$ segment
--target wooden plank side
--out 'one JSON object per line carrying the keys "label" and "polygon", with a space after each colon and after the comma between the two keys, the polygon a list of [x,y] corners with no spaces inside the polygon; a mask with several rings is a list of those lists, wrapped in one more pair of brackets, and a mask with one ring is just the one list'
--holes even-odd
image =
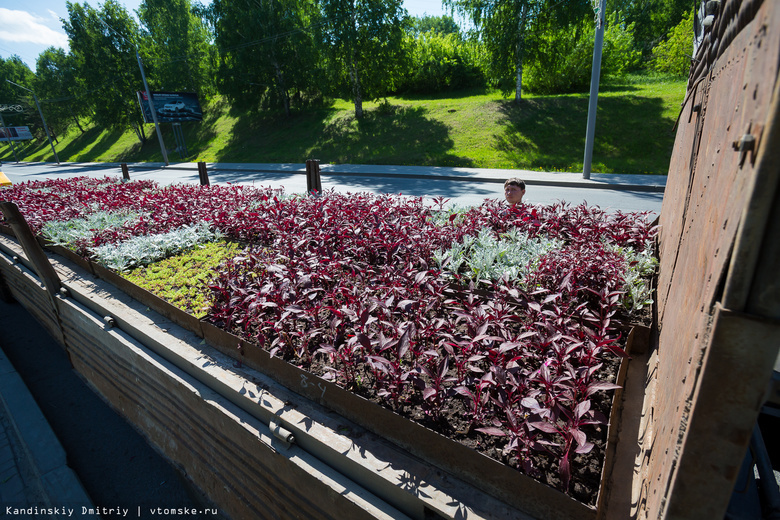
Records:
{"label": "wooden plank side", "polygon": [[[770,380],[777,353],[777,343],[780,336],[780,323],[726,310],[718,306],[714,318],[714,329],[707,346],[701,381],[696,390],[691,413],[668,500],[666,518],[694,518],[703,520],[721,517],[726,510],[766,393],[766,383]],[[763,348],[773,344],[776,348]]]}
{"label": "wooden plank side", "polygon": [[[701,104],[700,119],[682,124],[670,170],[661,219],[659,286],[659,332],[656,379],[657,394],[652,405],[653,444],[644,462],[644,474],[649,484],[645,505],[639,516],[643,518],[713,518],[703,513],[690,501],[686,513],[682,507],[670,512],[667,504],[685,488],[689,497],[697,494],[687,469],[681,473],[680,464],[685,450],[700,443],[725,446],[720,459],[715,449],[706,453],[716,466],[728,465],[725,459],[733,455],[726,447],[731,441],[722,436],[722,432],[698,430],[696,435],[690,434],[690,425],[695,416],[702,385],[711,383],[717,372],[704,362],[719,363],[710,355],[713,328],[716,324],[715,306],[722,296],[724,280],[730,267],[731,253],[750,194],[755,156],[751,153],[742,154],[731,145],[747,134],[758,136],[767,123],[768,109],[775,84],[780,50],[780,22],[777,2],[764,2],[753,19],[727,47],[688,101],[690,105]],[[730,495],[730,489],[719,489],[720,494]],[[695,167],[689,168],[692,151]],[[756,385],[764,385],[766,381],[752,381]],[[698,459],[699,466],[709,463]]]}
{"label": "wooden plank side", "polygon": [[[3,242],[4,250],[0,251],[0,273],[11,296],[31,314],[58,343],[62,344],[63,342],[57,315],[48,292],[36,275],[22,264],[14,262],[12,258],[7,257],[9,242]],[[5,237],[0,237],[1,242]]]}
{"label": "wooden plank side", "polygon": [[140,429],[153,445],[174,462],[186,470],[187,475],[233,518],[283,518],[320,519],[353,518],[358,519],[404,517],[388,508],[384,511],[370,508],[356,500],[354,491],[325,472],[326,468],[294,446],[289,448],[271,436],[267,426],[163,360],[153,355],[120,331],[106,328],[98,316],[91,316],[72,302],[61,300],[62,316],[66,338],[75,367],[104,398]]}

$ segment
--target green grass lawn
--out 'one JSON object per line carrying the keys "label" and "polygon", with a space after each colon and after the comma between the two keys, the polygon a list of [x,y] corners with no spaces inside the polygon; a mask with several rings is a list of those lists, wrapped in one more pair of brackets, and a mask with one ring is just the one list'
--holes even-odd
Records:
{"label": "green grass lawn", "polygon": [[[335,163],[512,168],[546,171],[582,171],[588,100],[588,93],[551,96],[525,95],[520,104],[493,92],[463,92],[441,96],[395,97],[364,104],[364,118],[355,120],[353,104],[337,99],[324,106],[294,113],[289,117],[276,113],[237,114],[220,98],[205,106],[203,122],[182,124],[189,155],[183,159],[172,149],[168,154],[170,162],[283,162],[302,163],[309,159],[318,159],[323,163]],[[685,92],[685,80],[636,77],[603,81],[599,97],[592,171],[605,173],[666,174],[674,141],[673,127]],[[133,132],[105,131],[92,127],[83,135],[76,131],[61,137],[55,145],[61,161],[128,162],[163,161],[153,125],[145,125],[148,139],[143,147]],[[51,149],[45,140],[17,147],[17,153],[23,161],[54,161]],[[161,125],[167,149],[175,148],[175,138],[170,124]],[[14,160],[9,144],[0,146],[0,160]]]}

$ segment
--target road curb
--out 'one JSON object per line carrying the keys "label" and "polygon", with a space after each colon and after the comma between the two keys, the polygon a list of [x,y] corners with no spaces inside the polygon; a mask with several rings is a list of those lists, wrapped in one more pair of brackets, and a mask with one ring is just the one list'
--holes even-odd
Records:
{"label": "road curb", "polygon": [[[504,183],[507,177],[453,175],[433,173],[426,174],[421,172],[413,173],[396,172],[340,171],[324,166],[320,171],[321,176],[346,176],[379,178],[383,177],[438,180],[471,182]],[[528,185],[568,187],[590,189],[610,189],[614,190],[663,193],[666,186],[653,184],[611,183],[585,179],[579,180],[564,180],[527,178],[524,182]],[[222,167],[210,164],[209,171],[214,172],[243,172],[280,174],[306,174],[305,169],[238,168]],[[189,171],[194,169],[190,166],[181,164],[173,164],[162,168],[173,170],[180,170]],[[157,169],[163,166],[143,166],[135,164],[130,166],[134,169]]]}

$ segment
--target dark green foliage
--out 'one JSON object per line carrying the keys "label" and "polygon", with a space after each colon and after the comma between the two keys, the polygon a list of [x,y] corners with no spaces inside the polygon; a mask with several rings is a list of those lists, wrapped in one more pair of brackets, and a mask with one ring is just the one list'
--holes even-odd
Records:
{"label": "dark green foliage", "polygon": [[408,53],[409,65],[397,89],[400,92],[431,94],[468,88],[484,86],[486,81],[481,65],[481,52],[478,43],[471,41],[463,41],[454,33],[441,33],[430,31],[413,38],[407,37],[406,42]]}
{"label": "dark green foliage", "polygon": [[642,52],[644,57],[648,58],[656,45],[667,38],[668,33],[695,7],[700,4],[700,0],[609,0],[607,4],[607,12],[621,11],[625,13],[628,23],[635,23],[634,36],[637,48]]}
{"label": "dark green foliage", "polygon": [[30,122],[34,121],[33,117],[38,116],[32,95],[23,89],[11,84],[8,80],[29,89],[33,89],[34,74],[19,56],[14,55],[6,59],[0,58],[0,103],[17,105],[21,104],[25,107],[25,112],[7,112],[3,114],[4,121],[8,126],[21,125],[26,125]]}
{"label": "dark green foliage", "polygon": [[301,98],[318,95],[320,86],[316,81],[322,74],[315,43],[317,34],[315,29],[319,22],[319,14],[314,3],[308,0],[215,0],[213,5],[216,24],[216,42],[220,56],[218,83],[221,90],[238,108],[255,109],[267,107],[282,108],[289,115],[293,98]]}
{"label": "dark green foliage", "polygon": [[[551,26],[534,38],[536,60],[527,68],[526,87],[531,92],[541,94],[555,94],[575,92],[586,92],[590,86],[595,35],[595,25],[592,17],[585,17],[570,25],[561,27]],[[624,74],[638,67],[641,56],[634,48],[633,36],[634,24],[626,24],[621,18],[621,13],[607,13],[603,47],[601,77]]]}
{"label": "dark green foliage", "polygon": [[691,63],[691,58],[693,50],[693,22],[694,9],[689,14],[681,20],[682,21],[670,31],[668,39],[655,47],[652,52],[651,66],[656,72],[671,74],[677,76],[685,76],[689,74]]}
{"label": "dark green foliage", "polygon": [[196,92],[204,103],[215,91],[214,68],[216,61],[215,50],[210,41],[211,35],[205,21],[197,15],[189,0],[144,0],[137,13],[143,25],[142,41],[143,57],[147,66],[147,74],[151,90]]}
{"label": "dark green foliage", "polygon": [[143,89],[135,44],[138,39],[139,30],[137,24],[124,7],[115,0],[108,0],[97,10],[88,5],[68,2],[69,19],[64,22],[64,28],[69,37],[71,53],[77,63],[81,101],[89,106],[93,113],[92,119],[98,125],[112,129],[133,127],[142,143],[146,138],[142,128],[143,119],[135,97],[135,92]]}
{"label": "dark green foliage", "polygon": [[444,15],[438,16],[424,15],[420,17],[412,17],[409,19],[410,31],[413,35],[418,36],[429,32],[433,32],[441,34],[454,34],[459,36],[461,32],[460,28],[451,16]]}
{"label": "dark green foliage", "polygon": [[78,98],[79,87],[76,75],[77,70],[75,58],[63,50],[51,47],[39,55],[36,66],[35,85],[34,89],[39,99],[43,100],[42,107],[47,121],[47,125],[54,135],[65,133],[70,127],[75,125],[81,133],[85,133],[79,119],[89,116],[88,106]]}

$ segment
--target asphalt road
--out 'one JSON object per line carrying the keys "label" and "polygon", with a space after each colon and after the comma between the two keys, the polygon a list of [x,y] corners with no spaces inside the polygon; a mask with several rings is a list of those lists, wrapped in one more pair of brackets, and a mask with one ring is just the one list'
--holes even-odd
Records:
{"label": "asphalt road", "polygon": [[[503,198],[503,180],[511,176],[523,178],[528,184],[524,202],[531,204],[551,204],[562,200],[575,205],[583,202],[606,210],[627,212],[648,211],[660,215],[666,176],[594,174],[592,181],[582,181],[581,174],[532,172],[521,170],[504,170],[422,167],[323,165],[321,176],[323,191],[388,193],[427,198],[445,197],[450,205],[461,207],[479,205],[487,198]],[[209,164],[209,179],[212,184],[223,184],[227,183],[284,188],[286,193],[305,193],[307,188],[304,164]],[[123,176],[119,164],[97,163],[6,163],[0,168],[13,183],[50,178]],[[162,184],[183,183],[199,183],[197,164],[183,163],[178,165],[130,164],[129,169],[130,179],[150,179]]]}

